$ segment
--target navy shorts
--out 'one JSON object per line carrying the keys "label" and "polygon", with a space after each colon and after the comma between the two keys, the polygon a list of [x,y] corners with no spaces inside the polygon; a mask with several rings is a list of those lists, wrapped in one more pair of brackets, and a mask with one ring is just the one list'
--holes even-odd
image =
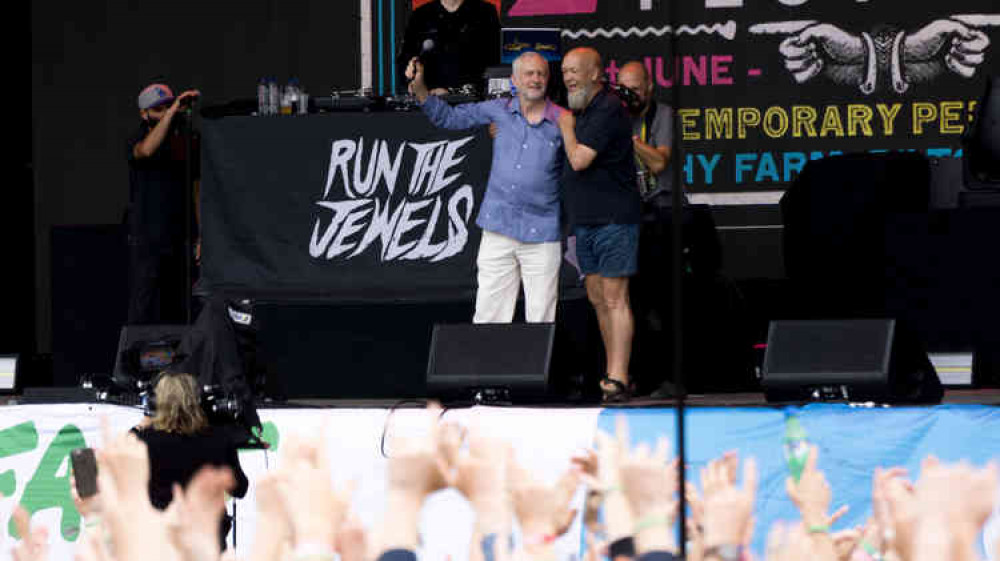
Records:
{"label": "navy shorts", "polygon": [[578,226],[573,230],[576,237],[576,252],[581,271],[585,275],[595,274],[607,278],[616,278],[632,276],[638,271],[638,248],[640,228],[638,224],[610,224],[595,226]]}

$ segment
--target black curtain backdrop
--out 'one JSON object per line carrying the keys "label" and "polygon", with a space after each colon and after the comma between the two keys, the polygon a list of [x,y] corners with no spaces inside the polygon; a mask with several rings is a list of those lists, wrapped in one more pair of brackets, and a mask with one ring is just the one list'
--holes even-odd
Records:
{"label": "black curtain backdrop", "polygon": [[[53,226],[76,224],[111,224],[121,222],[128,192],[124,141],[138,123],[136,97],[142,87],[160,76],[176,90],[200,88],[206,104],[256,96],[256,82],[261,75],[272,75],[282,82],[295,75],[311,94],[324,93],[333,88],[356,88],[360,85],[358,2],[345,0],[282,2],[278,0],[207,1],[181,0],[169,4],[128,0],[108,2],[71,2],[64,0],[37,0],[31,3],[31,121],[35,214],[34,239],[37,297],[35,302],[36,332],[39,350],[49,351],[51,339],[50,231]],[[18,243],[27,244],[30,238],[23,234]]]}

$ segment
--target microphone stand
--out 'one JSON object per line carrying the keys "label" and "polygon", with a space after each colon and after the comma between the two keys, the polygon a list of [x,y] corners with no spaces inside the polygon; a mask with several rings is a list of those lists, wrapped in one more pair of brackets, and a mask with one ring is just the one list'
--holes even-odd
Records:
{"label": "microphone stand", "polygon": [[189,326],[192,322],[192,303],[194,247],[192,235],[192,223],[194,188],[193,166],[192,161],[193,155],[194,113],[193,106],[196,100],[192,100],[190,105],[185,110],[185,128],[184,132],[185,154],[184,238],[184,290],[185,324]]}

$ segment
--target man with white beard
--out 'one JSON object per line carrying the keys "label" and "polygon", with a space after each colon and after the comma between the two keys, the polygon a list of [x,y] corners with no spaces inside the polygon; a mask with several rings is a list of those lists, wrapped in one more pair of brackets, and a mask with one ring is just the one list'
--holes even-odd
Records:
{"label": "man with white beard", "polygon": [[545,98],[548,76],[548,62],[538,53],[526,52],[514,61],[512,78],[517,90],[517,98],[492,100],[452,107],[429,92],[424,77],[424,68],[419,59],[412,59],[406,73],[414,75],[410,89],[422,104],[423,111],[435,126],[454,130],[492,124],[497,128],[489,183],[476,222],[483,230],[477,261],[478,282],[474,323],[508,323],[512,321],[520,285],[524,285],[526,322],[555,322],[561,247],[559,179],[562,167],[562,140],[558,126],[560,114],[567,112]]}
{"label": "man with white beard", "polygon": [[567,53],[562,62],[563,79],[567,89],[571,113],[564,114],[559,123],[567,158],[562,177],[563,198],[572,232],[576,237],[576,252],[581,271],[584,275],[588,297],[596,311],[607,357],[606,374],[600,382],[604,401],[624,401],[631,393],[628,372],[634,328],[634,322],[629,300],[629,277],[637,273],[639,233],[641,214],[630,117],[626,108],[618,97],[606,91],[601,80],[603,69],[600,55],[592,48],[577,48]]}

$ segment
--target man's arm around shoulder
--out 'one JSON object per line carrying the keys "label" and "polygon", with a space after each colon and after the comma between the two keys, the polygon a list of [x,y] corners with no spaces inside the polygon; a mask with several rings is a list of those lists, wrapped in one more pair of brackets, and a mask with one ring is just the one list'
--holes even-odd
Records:
{"label": "man's arm around shoulder", "polygon": [[562,134],[565,148],[568,160],[573,170],[579,172],[588,169],[594,161],[597,155],[597,151],[586,145],[578,142],[575,130],[576,124],[576,119],[572,112],[564,110],[559,119],[559,127]]}

